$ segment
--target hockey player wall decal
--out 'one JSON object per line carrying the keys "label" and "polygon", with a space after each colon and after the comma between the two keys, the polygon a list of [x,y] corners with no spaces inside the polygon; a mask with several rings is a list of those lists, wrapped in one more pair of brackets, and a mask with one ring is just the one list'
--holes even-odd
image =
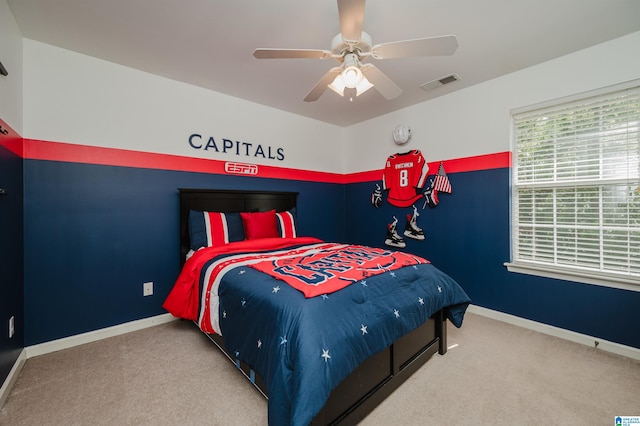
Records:
{"label": "hockey player wall decal", "polygon": [[[442,192],[452,194],[452,188],[442,161],[439,166],[438,173],[430,179],[430,185],[421,193],[426,177],[427,166],[419,150],[414,150],[404,154],[394,154],[387,159],[383,179],[383,188],[388,191],[387,199],[391,205],[398,207],[407,207],[412,205],[413,213],[406,213],[406,223],[402,236],[419,241],[424,241],[426,237],[422,228],[418,226],[417,221],[419,214],[414,202],[424,198],[423,210],[427,205],[434,209],[439,203],[438,193]],[[406,243],[401,235],[397,231],[397,218],[393,215],[393,221],[387,225],[387,234],[384,245],[400,248],[406,248]],[[380,186],[376,184],[376,188],[373,193],[371,201],[374,206],[380,207],[382,200]]]}
{"label": "hockey player wall decal", "polygon": [[[438,172],[431,180],[431,184],[422,192],[426,181],[429,168],[420,150],[413,150],[405,153],[398,153],[390,155],[386,161],[382,179],[383,190],[387,191],[387,201],[392,205],[398,207],[408,207],[424,197],[423,209],[428,205],[433,208],[439,203],[438,192],[452,193],[452,189],[444,168],[443,162],[440,162]],[[376,207],[380,207],[382,200],[382,196],[379,185],[377,183],[376,188],[372,194],[371,203]]]}
{"label": "hockey player wall decal", "polygon": [[[387,157],[382,178],[382,188],[387,194],[387,201],[393,206],[401,208],[412,206],[414,212],[406,214],[406,221],[403,235],[399,234],[397,229],[398,219],[394,214],[392,222],[387,224],[385,245],[398,248],[405,248],[406,244],[403,237],[419,241],[425,241],[425,234],[422,228],[418,226],[417,221],[419,214],[415,203],[424,198],[423,211],[427,205],[432,208],[439,205],[438,192],[452,193],[452,189],[444,168],[443,162],[440,162],[437,174],[431,179],[429,187],[425,187],[429,168],[421,151],[416,148],[407,152],[393,154]],[[397,125],[393,132],[394,142],[398,145],[403,145],[411,140],[412,133],[410,127],[405,125]],[[376,208],[382,207],[383,195],[379,184],[371,194],[371,204]]]}

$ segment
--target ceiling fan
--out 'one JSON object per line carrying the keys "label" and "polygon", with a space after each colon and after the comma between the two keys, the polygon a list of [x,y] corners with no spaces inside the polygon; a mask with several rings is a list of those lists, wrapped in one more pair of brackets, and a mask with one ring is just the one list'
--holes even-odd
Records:
{"label": "ceiling fan", "polygon": [[362,63],[370,57],[381,59],[424,56],[451,56],[459,46],[455,35],[450,35],[392,42],[373,45],[371,37],[362,30],[364,18],[365,0],[337,0],[341,32],[332,39],[331,50],[305,49],[284,49],[258,48],[252,53],[256,59],[295,59],[300,58],[323,59],[333,58],[342,65],[330,69],[320,80],[303,100],[310,102],[317,101],[328,87],[340,95],[352,99],[374,86],[388,101],[401,95],[402,89],[371,63]]}

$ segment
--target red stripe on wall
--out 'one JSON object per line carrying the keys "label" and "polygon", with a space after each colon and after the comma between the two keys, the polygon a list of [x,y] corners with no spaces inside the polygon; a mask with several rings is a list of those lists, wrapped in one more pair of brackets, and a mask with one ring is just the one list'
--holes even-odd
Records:
{"label": "red stripe on wall", "polygon": [[[16,149],[20,148],[20,155],[27,159],[91,164],[179,171],[216,174],[228,174],[225,170],[225,161],[137,151],[27,139],[21,140],[19,144],[14,141],[11,145]],[[345,174],[312,171],[265,165],[258,165],[258,173],[256,177],[344,184],[382,180],[382,169]],[[448,160],[444,160],[446,173],[454,173],[511,167],[511,152],[498,153]],[[439,162],[429,162],[429,175],[437,173]],[[230,162],[238,162],[234,157]]]}
{"label": "red stripe on wall", "polygon": [[[217,174],[226,174],[225,169],[226,161],[179,156],[109,148],[25,139],[24,158],[29,159],[93,164],[181,171]],[[343,175],[334,173],[309,171],[264,165],[258,165],[258,177],[333,183],[342,183]],[[237,162],[235,158],[229,161]]]}
{"label": "red stripe on wall", "polygon": [[23,158],[23,140],[7,123],[0,119],[0,146],[4,147],[18,156]]}
{"label": "red stripe on wall", "polygon": [[[447,174],[465,172],[511,167],[511,152],[503,152],[501,153],[489,154],[442,161]],[[344,183],[353,183],[382,180],[383,169],[371,171],[354,173],[345,175],[345,179]],[[436,174],[439,167],[440,161],[428,163],[429,171],[429,175]]]}
{"label": "red stripe on wall", "polygon": [[[444,161],[444,166],[446,173],[455,173],[493,169],[500,168],[511,168],[511,152],[507,151],[507,152],[496,153],[449,160]],[[437,173],[440,162],[429,163],[430,173],[433,171],[433,174]]]}
{"label": "red stripe on wall", "polygon": [[[378,169],[380,170],[375,170],[369,171],[352,173],[344,175],[345,179],[344,183],[354,183],[376,181],[381,181],[383,174],[383,169]],[[383,162],[387,159],[383,159],[382,162]]]}

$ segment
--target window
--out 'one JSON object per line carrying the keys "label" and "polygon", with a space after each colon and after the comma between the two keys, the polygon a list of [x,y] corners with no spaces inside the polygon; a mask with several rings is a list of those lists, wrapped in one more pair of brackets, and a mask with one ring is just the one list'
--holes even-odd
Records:
{"label": "window", "polygon": [[512,180],[512,261],[504,265],[511,271],[630,289],[640,292],[640,81],[633,84],[554,103],[528,110],[515,112],[512,116],[514,149]]}

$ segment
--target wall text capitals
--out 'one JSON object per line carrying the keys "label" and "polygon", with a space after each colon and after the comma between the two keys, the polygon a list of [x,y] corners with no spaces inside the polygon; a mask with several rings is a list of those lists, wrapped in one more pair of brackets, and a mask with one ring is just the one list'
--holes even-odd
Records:
{"label": "wall text capitals", "polygon": [[205,137],[196,133],[189,135],[188,141],[189,145],[195,149],[209,151],[215,151],[216,153],[231,154],[239,156],[256,157],[267,159],[282,161],[285,157],[284,152],[284,148],[268,146],[264,147],[260,144],[256,144],[248,142],[233,141],[229,139],[220,139],[217,143],[213,136]]}

